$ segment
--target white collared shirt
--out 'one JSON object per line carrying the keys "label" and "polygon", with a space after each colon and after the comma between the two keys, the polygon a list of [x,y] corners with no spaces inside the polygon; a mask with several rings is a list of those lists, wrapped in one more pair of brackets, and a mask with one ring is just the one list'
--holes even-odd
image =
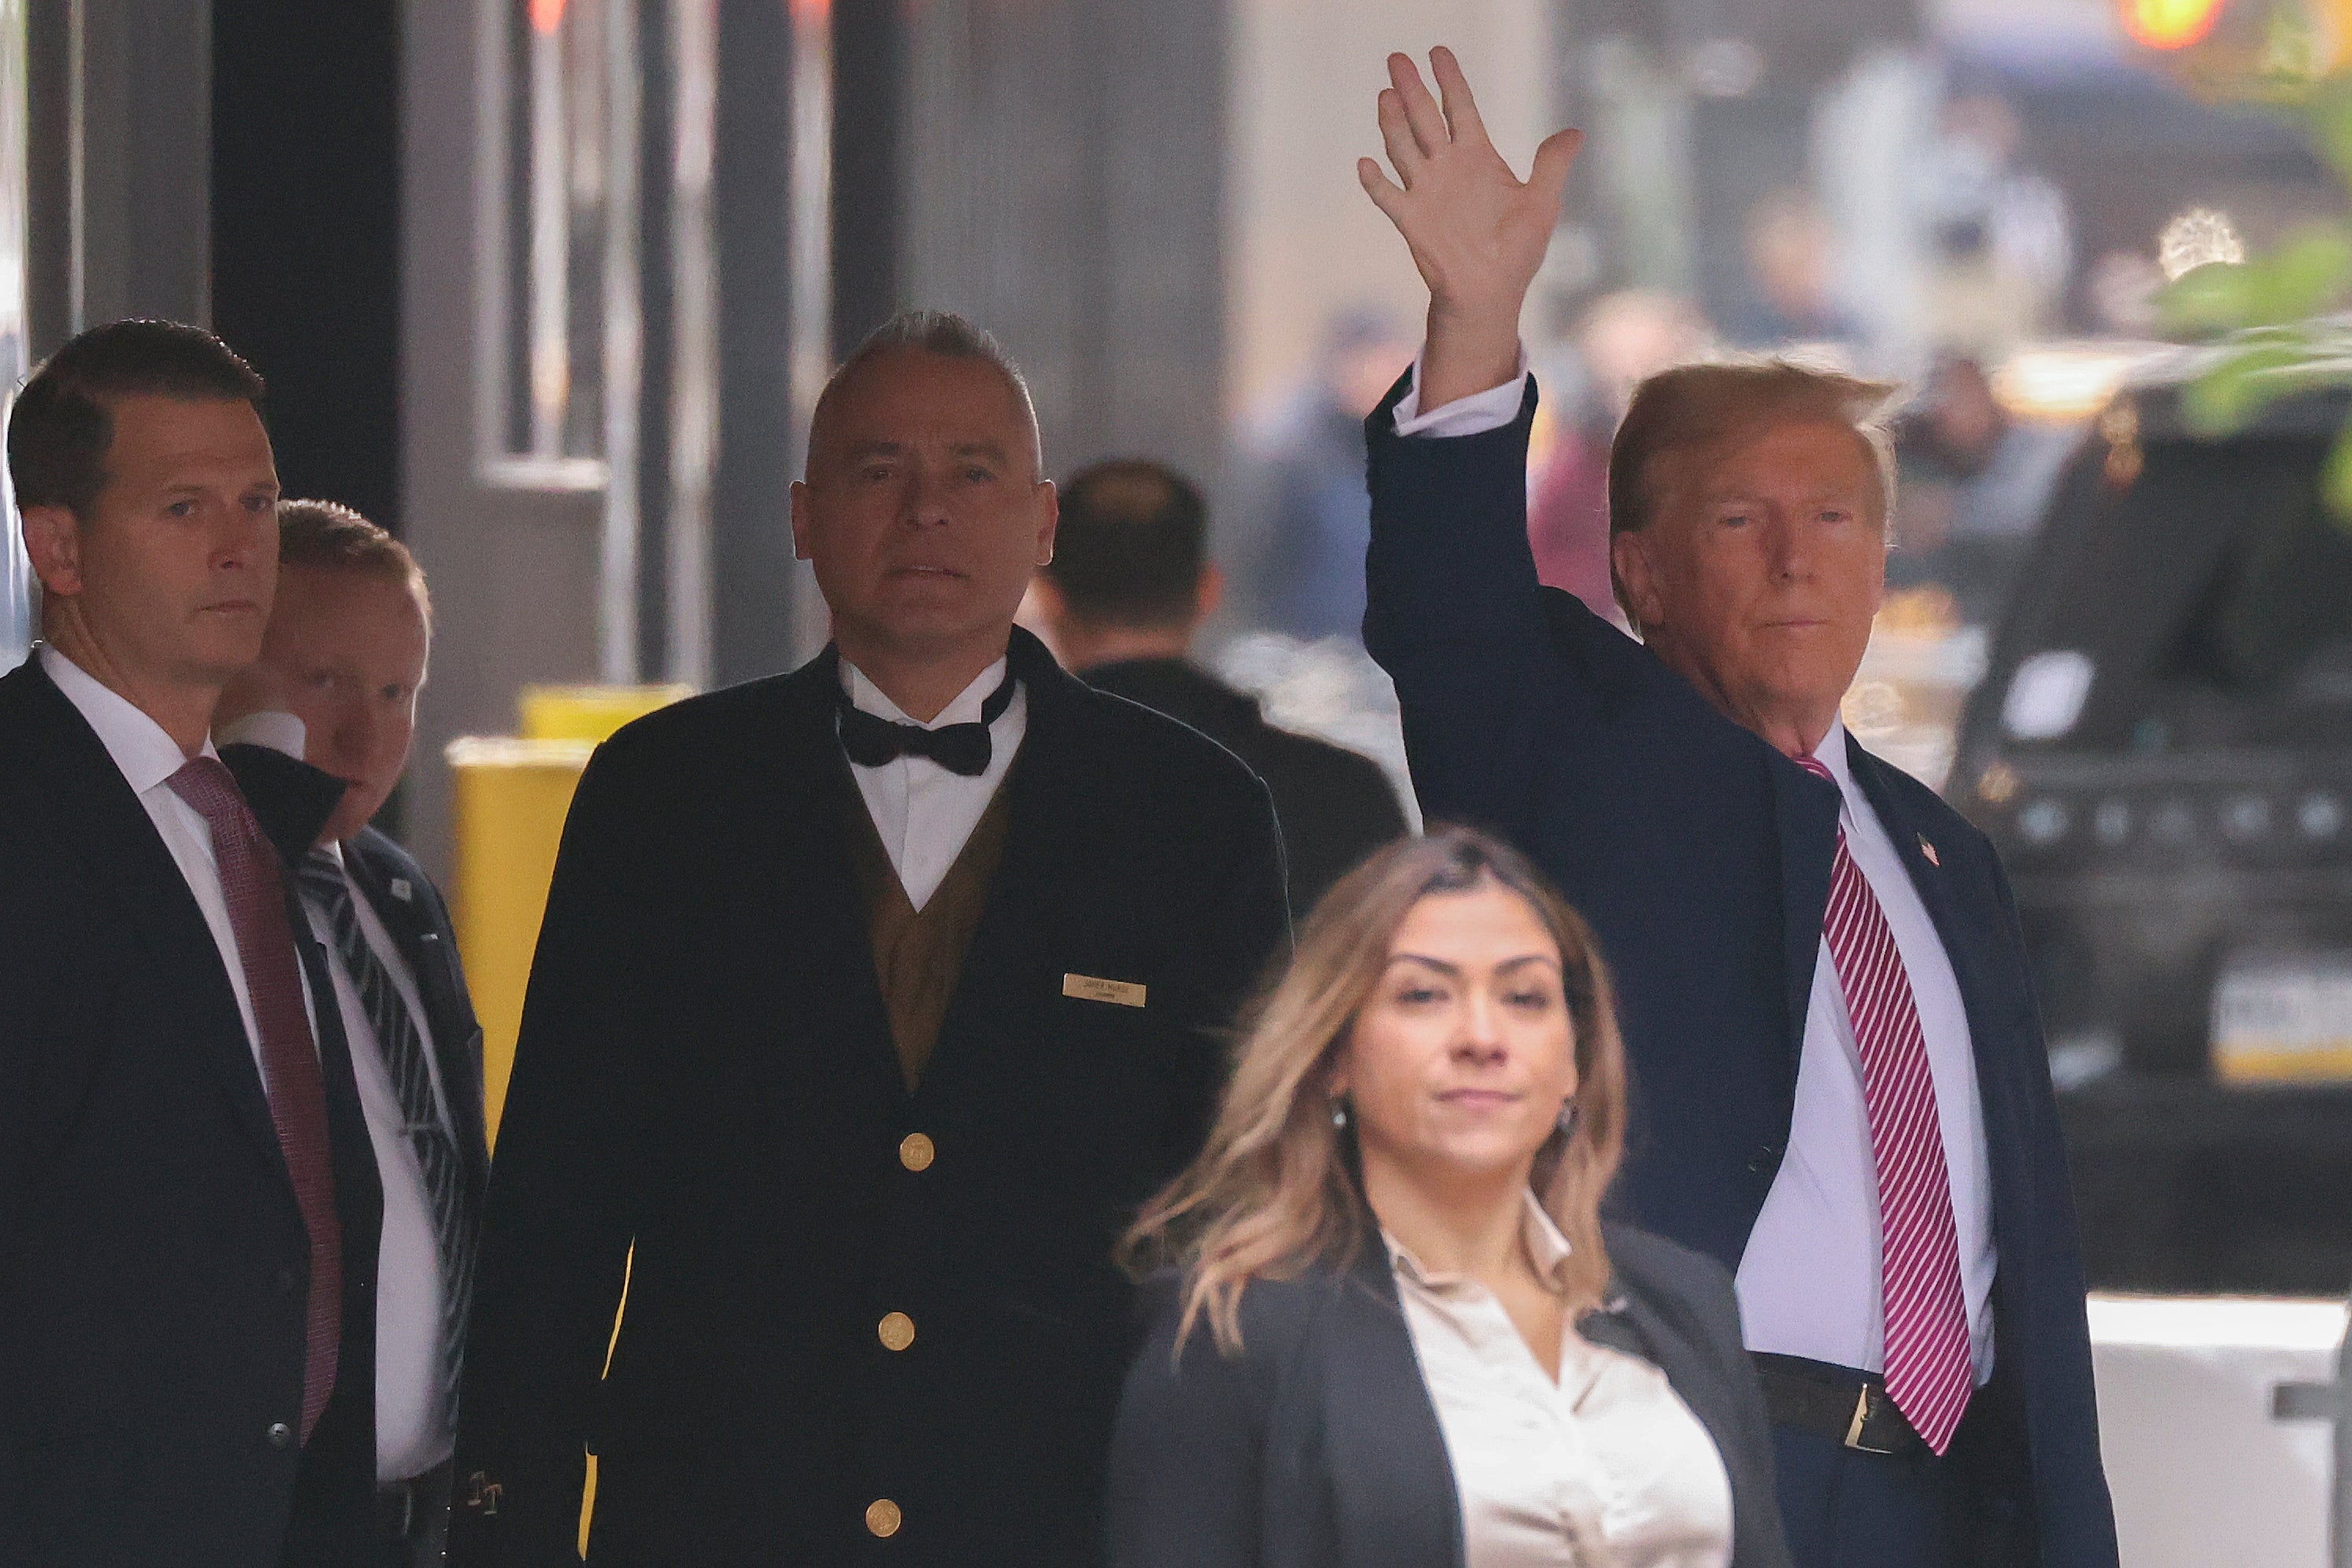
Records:
{"label": "white collared shirt", "polygon": [[[442,1373],[443,1274],[429,1194],[382,1047],[325,912],[305,888],[302,901],[312,931],[325,950],[383,1192],[376,1310],[376,1458],[379,1483],[408,1479],[431,1469],[453,1453],[452,1401]],[[386,972],[419,1034],[437,1113],[446,1131],[452,1129],[430,1025],[414,973],[362,888],[352,879],[341,845],[330,843],[323,850],[342,871],[362,937]],[[263,710],[218,731],[219,742],[260,744],[300,761],[306,750],[307,728],[293,713]]]}
{"label": "white collared shirt", "polygon": [[[982,773],[965,778],[924,757],[903,756],[873,768],[853,763],[851,769],[877,834],[914,909],[919,911],[938,889],[997,792],[1012,764],[1026,729],[1026,690],[1017,686],[1007,705],[990,728],[991,763]],[[999,658],[922,729],[979,721],[984,703],[1006,678],[1008,659]],[[856,708],[899,724],[915,722],[845,658],[839,662],[845,688]]]}
{"label": "white collared shirt", "polygon": [[[1787,1152],[1742,1257],[1737,1278],[1747,1343],[1753,1350],[1799,1356],[1869,1373],[1884,1370],[1884,1280],[1878,1187],[1856,1040],[1825,939],[1814,963]],[[1842,721],[1815,753],[1837,781],[1850,851],[1884,910],[1910,980],[1936,1089],[1977,1378],[1990,1377],[1994,1353],[1990,1293],[1998,1261],[1991,1220],[1991,1184],[1969,1025],[1948,956],[1905,865],[1867,798],[1852,778]],[[1527,382],[1524,353],[1517,379],[1423,414],[1415,400],[1418,379],[1396,409],[1400,435],[1456,437],[1501,427],[1517,417]]]}
{"label": "white collared shirt", "polygon": [[[1733,1502],[1727,1472],[1711,1437],[1655,1365],[1563,1328],[1559,1379],[1547,1375],[1497,1297],[1469,1277],[1428,1272],[1396,1239],[1383,1232],[1413,1346],[1444,1439],[1460,1500],[1467,1568],[1726,1568],[1733,1547]],[[1530,1192],[1526,1200],[1525,1245],[1539,1273],[1556,1282],[1570,1253],[1569,1244]]]}
{"label": "white collared shirt", "polygon": [[[1737,1280],[1748,1346],[1872,1373],[1884,1371],[1884,1282],[1878,1184],[1858,1047],[1837,970],[1824,937],[1816,957],[1801,1055],[1788,1149],[1741,1259]],[[1815,753],[1839,784],[1847,847],[1883,910],[1909,980],[1927,1052],[1944,1149],[1978,1382],[1990,1376],[1993,1351],[1990,1295],[1997,1260],[1991,1221],[1990,1175],[1969,1022],[1955,973],[1927,908],[1886,830],[1851,773],[1844,727],[1838,721]]]}
{"label": "white collared shirt", "polygon": [[[204,816],[172,789],[168,782],[190,759],[155,720],[46,642],[37,648],[43,670],[91,728],[131,787],[174,860],[212,934],[231,986],[257,1070],[262,1069],[259,1033],[213,847],[211,830]],[[200,755],[217,755],[208,737]]]}
{"label": "white collared shirt", "polygon": [[[421,1475],[452,1455],[451,1393],[442,1376],[443,1273],[427,1187],[378,1037],[323,910],[306,893],[303,903],[314,932],[325,947],[383,1192],[376,1314],[376,1463],[380,1483]],[[325,850],[342,868],[362,936],[390,976],[421,1037],[438,1112],[445,1129],[450,1124],[429,1025],[413,973],[362,889],[351,879],[340,844]]]}

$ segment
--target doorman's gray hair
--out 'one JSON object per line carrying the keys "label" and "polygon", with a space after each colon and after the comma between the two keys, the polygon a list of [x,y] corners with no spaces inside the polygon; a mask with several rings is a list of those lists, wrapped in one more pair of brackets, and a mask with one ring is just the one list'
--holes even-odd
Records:
{"label": "doorman's gray hair", "polygon": [[817,403],[812,423],[810,447],[813,455],[819,447],[829,405],[844,382],[869,362],[887,354],[911,351],[950,359],[984,361],[1003,377],[1028,431],[1037,478],[1044,478],[1041,433],[1027,381],[1011,355],[989,331],[958,312],[936,310],[911,310],[898,312],[873,330],[854,348],[830,377]]}

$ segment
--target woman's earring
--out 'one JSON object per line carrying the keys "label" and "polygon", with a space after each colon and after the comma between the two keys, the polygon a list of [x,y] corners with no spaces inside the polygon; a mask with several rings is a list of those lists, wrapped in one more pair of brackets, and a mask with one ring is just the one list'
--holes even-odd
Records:
{"label": "woman's earring", "polygon": [[1344,1096],[1334,1094],[1328,1100],[1331,1124],[1335,1131],[1345,1131],[1349,1123],[1349,1109]]}
{"label": "woman's earring", "polygon": [[1572,1138],[1579,1124],[1580,1114],[1580,1104],[1572,1097],[1564,1101],[1557,1119],[1557,1128],[1563,1139]]}

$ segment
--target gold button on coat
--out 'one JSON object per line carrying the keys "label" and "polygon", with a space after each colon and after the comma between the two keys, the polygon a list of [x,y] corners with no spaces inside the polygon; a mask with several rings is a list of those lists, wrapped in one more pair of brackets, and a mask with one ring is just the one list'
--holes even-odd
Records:
{"label": "gold button on coat", "polygon": [[911,1345],[915,1338],[915,1327],[910,1318],[903,1312],[893,1311],[882,1318],[877,1326],[877,1334],[882,1345],[893,1352],[900,1352]]}
{"label": "gold button on coat", "polygon": [[898,1153],[903,1166],[911,1172],[921,1172],[932,1165],[936,1153],[933,1142],[927,1135],[919,1132],[908,1134],[898,1146]]}
{"label": "gold button on coat", "polygon": [[900,1508],[892,1500],[884,1498],[869,1504],[865,1513],[866,1525],[875,1537],[885,1538],[892,1536],[901,1528],[903,1518]]}

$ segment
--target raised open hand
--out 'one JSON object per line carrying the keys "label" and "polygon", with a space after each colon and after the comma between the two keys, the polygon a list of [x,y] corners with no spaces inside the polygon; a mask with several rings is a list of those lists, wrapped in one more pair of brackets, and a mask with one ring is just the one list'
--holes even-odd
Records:
{"label": "raised open hand", "polygon": [[1516,374],[1519,310],[1557,224],[1564,182],[1582,136],[1575,130],[1558,131],[1538,146],[1528,181],[1519,181],[1495,148],[1481,121],[1468,83],[1451,51],[1440,46],[1429,58],[1444,100],[1433,96],[1411,58],[1401,53],[1388,57],[1391,85],[1378,95],[1378,119],[1395,181],[1374,158],[1360,159],[1357,170],[1366,192],[1402,235],[1432,296],[1421,403],[1425,410],[1503,383]]}

